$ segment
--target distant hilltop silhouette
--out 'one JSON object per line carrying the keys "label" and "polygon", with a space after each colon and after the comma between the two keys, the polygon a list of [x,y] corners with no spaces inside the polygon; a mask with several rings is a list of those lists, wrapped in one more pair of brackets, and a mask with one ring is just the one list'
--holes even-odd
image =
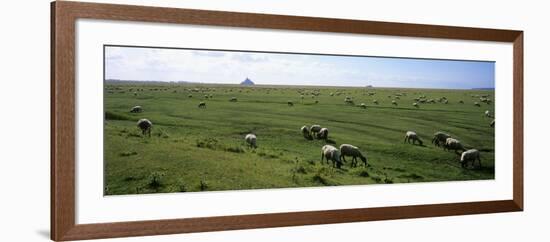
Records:
{"label": "distant hilltop silhouette", "polygon": [[243,85],[254,85],[254,82],[253,82],[247,77],[244,81],[239,84]]}

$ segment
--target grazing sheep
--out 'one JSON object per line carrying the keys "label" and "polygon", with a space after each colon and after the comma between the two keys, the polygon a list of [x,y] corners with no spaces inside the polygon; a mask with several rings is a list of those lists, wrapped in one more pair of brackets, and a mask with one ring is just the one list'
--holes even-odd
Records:
{"label": "grazing sheep", "polygon": [[141,106],[135,106],[129,111],[132,113],[139,113],[143,112],[143,110]]}
{"label": "grazing sheep", "polygon": [[189,93],[188,98],[192,98],[193,96],[194,95],[190,94]]}
{"label": "grazing sheep", "polygon": [[380,103],[376,100],[374,100],[373,103],[377,105]]}
{"label": "grazing sheep", "polygon": [[287,104],[289,106],[293,106],[294,105],[292,101],[288,101]]}
{"label": "grazing sheep", "polygon": [[364,103],[361,103],[360,106],[361,108],[366,109],[367,107],[368,106]]}
{"label": "grazing sheep", "polygon": [[396,101],[394,100],[392,100],[392,105],[398,106],[396,105],[398,105]]}
{"label": "grazing sheep", "polygon": [[490,123],[490,127],[494,127],[495,125],[495,120],[493,119],[494,120]]}
{"label": "grazing sheep", "polygon": [[486,110],[485,112],[485,116],[490,118],[491,116],[491,114],[489,110]]}
{"label": "grazing sheep", "polygon": [[317,134],[317,138],[320,139],[327,140],[328,138],[328,129],[326,128],[322,128]]}
{"label": "grazing sheep", "polygon": [[137,123],[137,127],[141,129],[142,133],[142,135],[145,135],[147,133],[149,137],[151,136],[152,124],[152,122],[147,119],[140,119]]}
{"label": "grazing sheep", "polygon": [[342,164],[340,151],[336,148],[334,146],[328,145],[324,145],[321,150],[321,163],[323,162],[323,158],[326,158],[327,164],[329,163],[329,160],[332,161],[333,167],[338,168],[340,168]]}
{"label": "grazing sheep", "polygon": [[346,162],[345,157],[346,156],[352,156],[351,168],[352,167],[356,167],[357,165],[357,157],[359,157],[362,161],[366,168],[367,164],[367,157],[363,156],[359,149],[359,148],[349,144],[342,144],[340,147],[340,159]]}
{"label": "grazing sheep", "polygon": [[474,102],[474,105],[480,107],[481,106],[478,102]]}
{"label": "grazing sheep", "polygon": [[198,108],[206,108],[206,103],[204,102],[200,102],[198,106]]}
{"label": "grazing sheep", "polygon": [[481,164],[480,153],[478,150],[474,149],[469,149],[471,150],[464,151],[461,156],[461,165],[464,169],[465,168],[468,166],[468,162],[471,162],[473,167],[475,165],[475,161],[477,160],[479,164],[479,167],[483,166]]}
{"label": "grazing sheep", "polygon": [[419,108],[418,102],[417,104],[416,102],[412,104],[414,107]]}
{"label": "grazing sheep", "polygon": [[465,149],[460,141],[456,139],[452,138],[447,138],[445,143],[444,146],[444,150],[454,150],[458,155],[458,150],[463,151],[465,151]]}
{"label": "grazing sheep", "polygon": [[422,141],[415,132],[411,131],[407,131],[406,134],[404,142],[410,143],[411,139],[413,142],[414,145],[418,140],[420,146],[424,145]]}
{"label": "grazing sheep", "polygon": [[252,134],[248,134],[245,136],[245,140],[248,145],[253,148],[257,148],[257,143],[256,145],[257,139],[256,135]]}
{"label": "grazing sheep", "polygon": [[233,102],[237,102],[237,98],[235,97],[233,97],[228,101]]}
{"label": "grazing sheep", "polygon": [[310,131],[308,127],[307,126],[303,126],[301,129],[302,135],[303,133],[304,138],[309,139],[311,139]]}
{"label": "grazing sheep", "polygon": [[433,139],[432,138],[432,143],[436,146],[444,145],[448,137],[449,139],[451,136],[447,134],[440,131],[439,131],[435,133]]}
{"label": "grazing sheep", "polygon": [[134,92],[133,95],[136,96],[139,94],[136,92]]}
{"label": "grazing sheep", "polygon": [[310,128],[310,130],[311,134],[309,134],[313,137],[317,135],[320,131],[321,130],[321,126],[319,125],[312,125]]}

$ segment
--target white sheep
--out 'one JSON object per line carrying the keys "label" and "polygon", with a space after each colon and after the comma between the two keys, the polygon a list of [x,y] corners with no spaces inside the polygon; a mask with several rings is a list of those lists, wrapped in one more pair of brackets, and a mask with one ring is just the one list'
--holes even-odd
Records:
{"label": "white sheep", "polygon": [[489,110],[486,110],[484,114],[485,114],[485,116],[490,118],[491,116],[491,114]]}
{"label": "white sheep", "polygon": [[410,143],[411,139],[413,142],[414,145],[418,140],[420,146],[424,145],[423,144],[423,143],[421,139],[420,139],[416,133],[416,132],[411,131],[407,131],[406,134],[404,142]]}
{"label": "white sheep", "polygon": [[435,133],[433,138],[432,140],[432,144],[439,147],[440,145],[444,145],[448,137],[449,139],[451,136],[447,134],[440,131],[439,131]]}
{"label": "white sheep", "polygon": [[394,100],[392,100],[392,105],[398,106],[396,105],[398,105],[396,101]]}
{"label": "white sheep", "polygon": [[245,136],[245,140],[248,145],[253,148],[257,148],[257,138],[255,134],[248,134]]}
{"label": "white sheep", "polygon": [[310,131],[308,127],[306,126],[302,126],[302,128],[300,129],[302,133],[304,138],[309,139],[311,139]]}
{"label": "white sheep", "polygon": [[198,106],[198,108],[206,108],[206,103],[204,102],[200,102]]}
{"label": "white sheep", "polygon": [[328,135],[329,131],[327,128],[323,128],[317,133],[317,137],[318,139],[322,139],[326,140],[328,139]]}
{"label": "white sheep", "polygon": [[332,161],[333,167],[340,168],[342,164],[341,159],[341,155],[339,150],[333,146],[329,145],[324,145],[321,150],[321,163],[323,162],[323,158],[326,158],[327,164],[329,163],[329,160]]}
{"label": "white sheep", "polygon": [[461,164],[463,168],[466,168],[468,166],[468,162],[472,162],[472,166],[476,165],[474,164],[476,160],[479,162],[479,167],[481,167],[481,164],[480,153],[478,150],[474,149],[469,149],[471,150],[464,151],[461,156]]}
{"label": "white sheep", "polygon": [[458,154],[458,150],[464,151],[467,149],[465,149],[460,141],[456,139],[452,138],[447,138],[447,139],[444,146],[444,150],[454,150],[456,154],[457,152]]}
{"label": "white sheep", "polygon": [[317,135],[320,131],[321,130],[321,126],[316,124],[314,126],[313,124],[310,128],[310,129],[311,134],[309,134],[313,137]]}
{"label": "white sheep", "polygon": [[416,102],[412,104],[414,107],[419,108],[418,102],[417,104]]}
{"label": "white sheep", "polygon": [[361,103],[360,106],[361,108],[366,109],[367,107],[368,106],[364,103]]}
{"label": "white sheep", "polygon": [[474,105],[480,107],[481,106],[478,102],[474,102]]}
{"label": "white sheep", "polygon": [[139,113],[143,112],[143,110],[141,106],[135,106],[129,111],[132,113]]}
{"label": "white sheep", "polygon": [[142,133],[142,135],[145,135],[147,133],[149,136],[150,138],[151,134],[152,126],[152,122],[147,119],[140,119],[137,123],[137,127],[141,129]]}
{"label": "white sheep", "polygon": [[357,165],[357,157],[359,157],[362,161],[364,164],[366,168],[367,164],[367,158],[360,152],[359,148],[349,144],[342,144],[340,147],[340,152],[341,160],[345,161],[346,163],[345,156],[352,156],[351,168],[352,167],[356,167]]}

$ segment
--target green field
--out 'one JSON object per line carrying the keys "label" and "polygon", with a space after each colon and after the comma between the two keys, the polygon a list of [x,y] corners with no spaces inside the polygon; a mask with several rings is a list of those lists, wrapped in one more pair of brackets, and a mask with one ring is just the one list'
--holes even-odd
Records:
{"label": "green field", "polygon": [[[492,119],[484,116],[485,109],[494,112],[494,101],[489,104],[481,102],[479,96],[484,95],[494,98],[494,90],[446,90],[422,89],[264,86],[250,86],[224,85],[107,83],[105,87],[105,128],[104,133],[105,195],[257,189],[322,186],[494,179],[494,129],[489,125]],[[321,162],[321,148],[327,141],[335,146],[346,143],[359,147],[368,158],[369,166],[350,167],[350,157],[340,170]],[[459,155],[432,145],[430,141],[436,131],[443,131],[458,139],[468,148],[481,150],[482,167],[461,168]],[[300,131],[301,126],[318,124],[329,129],[329,140],[305,140]],[[148,118],[153,124],[151,137],[143,136],[135,123],[142,118]],[[416,131],[424,142],[423,146],[403,143],[407,130]],[[248,148],[243,137],[249,133],[257,134],[258,149]],[[419,103],[418,109],[412,105],[419,96],[436,100],[433,104]],[[129,113],[130,109],[138,104],[144,108],[143,113]],[[344,97],[353,97],[354,105],[344,103]],[[203,109],[196,106],[203,100],[207,106]],[[442,97],[446,97],[448,104],[437,100]],[[238,102],[230,102],[231,97],[236,97]],[[366,109],[360,107],[361,102],[367,104]],[[474,102],[480,103],[481,107],[474,106]],[[295,106],[286,105],[291,100]],[[394,99],[398,105],[391,105]],[[213,98],[204,98],[211,94]]]}

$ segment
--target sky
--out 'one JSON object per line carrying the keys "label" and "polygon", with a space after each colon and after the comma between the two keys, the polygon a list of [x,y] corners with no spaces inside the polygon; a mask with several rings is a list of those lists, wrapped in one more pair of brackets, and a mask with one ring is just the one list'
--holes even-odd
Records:
{"label": "sky", "polygon": [[353,86],[361,86],[415,88],[438,88],[451,89],[494,88],[495,82],[495,62],[424,59],[385,57],[321,55],[234,51],[178,49],[105,46],[105,79],[111,79],[141,81],[181,81],[203,83],[238,84],[248,77],[256,84],[273,85]]}

